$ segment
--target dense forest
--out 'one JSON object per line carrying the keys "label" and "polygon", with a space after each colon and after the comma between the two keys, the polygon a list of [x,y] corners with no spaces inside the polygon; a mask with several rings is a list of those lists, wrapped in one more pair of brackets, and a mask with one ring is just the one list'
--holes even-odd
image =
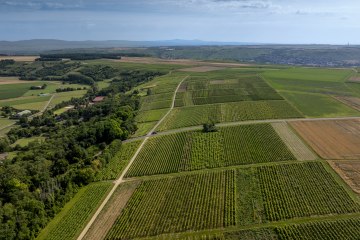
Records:
{"label": "dense forest", "polygon": [[[116,151],[121,143],[137,130],[134,118],[139,107],[139,97],[136,91],[128,93],[130,89],[139,84],[150,80],[163,73],[147,71],[131,71],[108,68],[104,70],[102,66],[97,66],[95,71],[85,68],[78,74],[83,74],[94,82],[103,78],[113,78],[110,86],[99,91],[96,84],[92,84],[87,93],[84,97],[60,104],[53,109],[47,111],[41,116],[37,116],[32,118],[24,117],[20,119],[20,126],[11,130],[5,138],[0,139],[0,153],[5,151],[16,150],[18,154],[11,160],[3,160],[0,165],[0,239],[34,239],[39,232],[74,195],[80,187],[92,182],[96,173],[108,162],[110,155]],[[33,136],[40,136],[45,137],[46,141],[39,142],[35,141],[24,147],[18,145],[14,147],[10,145],[18,139]],[[49,68],[41,68],[42,72],[49,72],[53,74],[65,68],[63,64],[72,69],[79,63],[62,63],[58,66],[51,63],[45,63]],[[75,105],[74,109],[56,116],[53,111],[69,104]],[[106,96],[104,101],[93,105],[89,104],[90,100],[99,95]],[[41,76],[36,69],[35,76]],[[100,155],[106,152],[106,156]],[[8,63],[12,65],[16,63]]]}

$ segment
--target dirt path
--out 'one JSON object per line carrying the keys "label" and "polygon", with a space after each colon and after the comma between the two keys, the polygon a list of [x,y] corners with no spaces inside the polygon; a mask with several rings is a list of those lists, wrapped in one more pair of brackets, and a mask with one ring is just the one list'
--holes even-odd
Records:
{"label": "dirt path", "polygon": [[141,150],[149,138],[153,133],[155,130],[167,116],[175,106],[175,102],[176,94],[179,88],[183,81],[184,81],[190,76],[186,76],[178,85],[174,93],[172,101],[172,105],[168,111],[148,133],[144,138],[143,142],[141,144],[131,159],[119,178],[113,183],[115,183],[113,187],[101,204],[97,210],[83,230],[77,239],[78,240],[82,240],[100,213],[103,209],[106,204],[114,193],[117,188],[123,181],[123,179],[129,169]]}
{"label": "dirt path", "polygon": [[313,160],[317,159],[317,157],[305,144],[290,128],[286,122],[285,121],[281,123],[273,123],[271,124],[274,129],[296,158],[298,160]]}

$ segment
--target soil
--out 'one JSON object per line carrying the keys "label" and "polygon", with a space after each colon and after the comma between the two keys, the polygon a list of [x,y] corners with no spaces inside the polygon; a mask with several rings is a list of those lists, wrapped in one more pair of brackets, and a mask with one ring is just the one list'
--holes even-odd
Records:
{"label": "soil", "polygon": [[284,122],[285,123],[273,123],[271,124],[274,129],[293,154],[298,160],[313,160],[317,159],[317,157],[295,133],[289,128],[288,124]]}
{"label": "soil", "polygon": [[334,98],[341,102],[356,110],[360,111],[360,98],[354,97],[347,97],[341,96],[337,96]]}
{"label": "soil", "polygon": [[125,207],[128,201],[136,189],[140,182],[132,182],[130,183],[125,183],[118,187],[122,189],[117,190],[105,207],[98,216],[95,221],[86,234],[83,239],[96,240],[100,240],[105,239],[106,234],[111,228],[117,219],[121,212]]}
{"label": "soil", "polygon": [[335,160],[340,159],[360,159],[360,119],[354,120],[333,120],[311,121],[300,121],[292,122],[291,124],[296,130],[320,156],[325,159]]}
{"label": "soil", "polygon": [[225,68],[210,66],[200,66],[198,67],[188,68],[180,69],[180,71],[191,72],[206,72],[220,70]]}
{"label": "soil", "polygon": [[21,62],[30,62],[35,61],[36,58],[39,58],[39,56],[0,56],[0,60],[10,59]]}
{"label": "soil", "polygon": [[360,161],[356,161],[352,160],[354,161],[328,161],[331,166],[356,193],[360,194]]}

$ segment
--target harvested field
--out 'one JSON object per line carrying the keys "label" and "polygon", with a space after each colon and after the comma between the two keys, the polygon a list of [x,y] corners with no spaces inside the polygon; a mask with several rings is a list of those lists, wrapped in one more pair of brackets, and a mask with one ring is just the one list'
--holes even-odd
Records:
{"label": "harvested field", "polygon": [[352,82],[359,82],[360,84],[360,76],[356,75],[358,76],[354,76],[348,79],[350,80],[347,81]]}
{"label": "harvested field", "polygon": [[210,66],[198,66],[200,67],[187,68],[181,69],[178,71],[193,72],[206,72],[220,70],[224,69],[225,68]]}
{"label": "harvested field", "polygon": [[331,166],[356,193],[360,194],[360,161],[328,161]]}
{"label": "harvested field", "polygon": [[272,123],[272,126],[277,133],[295,157],[299,160],[315,160],[317,157],[302,141],[289,127],[287,123],[283,122],[284,123]]}
{"label": "harvested field", "polygon": [[296,130],[322,158],[334,160],[339,159],[360,159],[360,120],[324,120],[320,121],[302,121],[292,122],[291,124]]}
{"label": "harvested field", "polygon": [[30,62],[35,61],[36,58],[39,58],[39,56],[0,56],[0,62],[1,60],[10,59],[21,62]]}
{"label": "harvested field", "polygon": [[28,83],[29,83],[29,81],[19,80],[19,78],[17,77],[0,77],[0,85],[13,84]]}
{"label": "harvested field", "polygon": [[118,187],[116,191],[99,215],[84,237],[84,239],[95,240],[100,240],[104,239],[107,233],[111,228],[122,211],[126,205],[133,193],[136,189],[140,182],[132,182],[130,183],[125,183]]}
{"label": "harvested field", "polygon": [[334,98],[345,104],[348,106],[349,106],[359,111],[360,111],[360,98],[354,97],[347,97],[341,96],[337,96]]}
{"label": "harvested field", "polygon": [[209,62],[199,61],[187,59],[176,59],[170,60],[157,58],[145,57],[122,57],[121,59],[117,60],[113,60],[111,61],[120,62],[135,63],[156,64],[172,64],[189,66],[192,65],[205,65],[210,66],[229,67],[237,67],[248,66],[252,66],[252,64],[231,63],[213,62]]}

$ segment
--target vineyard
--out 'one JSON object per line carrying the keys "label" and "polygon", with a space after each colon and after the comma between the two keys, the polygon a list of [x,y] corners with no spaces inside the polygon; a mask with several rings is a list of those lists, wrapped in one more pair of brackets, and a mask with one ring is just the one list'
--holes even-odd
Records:
{"label": "vineyard", "polygon": [[258,167],[257,172],[260,182],[260,187],[263,198],[266,218],[271,221],[317,215],[340,214],[356,212],[360,211],[360,205],[354,201],[342,187],[334,179],[329,172],[327,172],[321,163],[313,163],[293,164],[287,164],[275,166]]}
{"label": "vineyard", "polygon": [[200,125],[209,121],[210,120],[217,122],[232,122],[252,120],[275,119],[297,118],[301,118],[302,114],[295,109],[287,102],[283,100],[274,100],[270,101],[247,101],[231,103],[226,103],[206,105],[194,106],[178,108],[173,109],[167,117],[158,128],[159,131],[163,131],[171,129]]}
{"label": "vineyard", "polygon": [[254,125],[243,125],[232,127],[221,128],[219,132],[211,133],[202,133],[197,131],[191,132],[184,132],[150,138],[125,176],[129,177],[167,173],[197,170],[201,169],[257,163],[293,160],[295,158],[269,124],[258,124]]}
{"label": "vineyard", "polygon": [[339,240],[343,240],[358,239],[360,234],[360,217],[352,218],[342,220],[320,221],[297,224],[290,224],[286,226],[253,229],[236,231],[231,231],[220,233],[211,233],[197,234],[186,236],[176,236],[176,239],[181,240],[207,240],[211,239],[215,240],[226,240],[249,239],[253,240],[257,239],[266,240],[306,240],[325,239],[330,240],[334,239]]}
{"label": "vineyard", "polygon": [[238,77],[235,79],[220,80],[206,79],[195,77],[191,78],[182,84],[181,90],[176,97],[176,107],[180,107],[192,105],[198,105],[219,103],[243,101],[273,100],[282,100],[283,98],[263,80],[259,77],[255,75],[235,75],[231,77]]}
{"label": "vineyard", "polygon": [[79,191],[73,199],[65,206],[63,211],[52,220],[48,225],[40,234],[37,239],[41,240],[42,239],[52,240],[75,239],[89,219],[96,210],[97,206],[98,206],[105,195],[111,187],[111,183],[105,182],[99,183],[94,183],[85,187]]}
{"label": "vineyard", "polygon": [[116,153],[114,157],[110,159],[108,163],[99,171],[94,180],[98,181],[116,179],[121,173],[123,169],[127,164],[139,146],[141,142],[142,141],[133,141],[135,142],[131,142],[122,144],[120,150]]}
{"label": "vineyard", "polygon": [[157,235],[162,233],[177,232],[191,230],[208,229],[235,225],[235,209],[236,201],[234,193],[235,183],[235,171],[228,170],[209,174],[201,174],[157,180],[145,181],[138,187],[120,216],[116,221],[112,228],[107,235],[106,239],[127,239],[136,237]]}

